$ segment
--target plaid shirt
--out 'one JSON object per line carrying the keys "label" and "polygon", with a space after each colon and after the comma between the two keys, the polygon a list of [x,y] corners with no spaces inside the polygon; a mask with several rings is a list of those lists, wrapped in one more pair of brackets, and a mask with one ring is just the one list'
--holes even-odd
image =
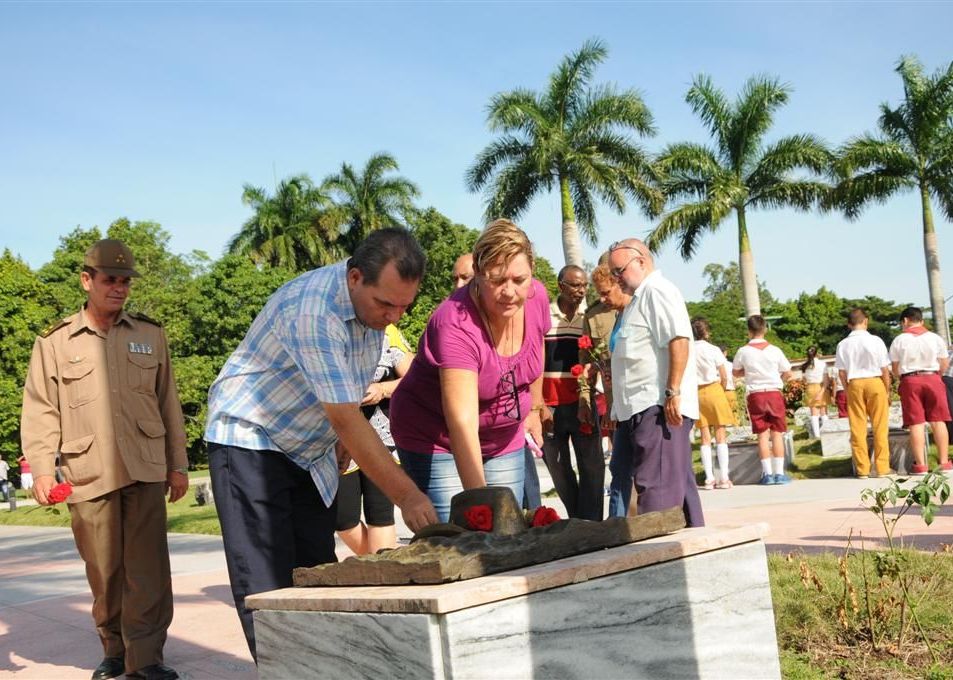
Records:
{"label": "plaid shirt", "polygon": [[333,447],[338,438],[327,419],[322,403],[359,403],[372,379],[381,353],[384,332],[371,329],[358,320],[346,285],[346,261],[305,273],[280,288],[266,303],[237,349],[232,354],[209,390],[209,406],[205,437],[208,442],[251,449],[281,451],[300,467],[309,471],[325,503],[330,505],[337,491],[338,473]]}

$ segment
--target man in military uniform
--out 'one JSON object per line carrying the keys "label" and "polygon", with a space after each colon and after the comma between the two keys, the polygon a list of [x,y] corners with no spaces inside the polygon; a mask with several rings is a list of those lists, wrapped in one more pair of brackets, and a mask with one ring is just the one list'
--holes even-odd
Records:
{"label": "man in military uniform", "polygon": [[120,240],[100,240],[87,251],[80,279],[88,300],[79,312],[55,324],[35,341],[25,387],[21,429],[23,450],[34,471],[33,495],[41,505],[49,505],[58,454],[62,471],[74,490],[68,499],[76,545],[86,565],[87,578],[94,597],[92,614],[106,655],[91,677],[96,680],[121,676],[159,680],[178,678],[176,671],[163,665],[163,648],[173,613],[170,568],[166,531],[165,493],[173,503],[187,493],[188,483],[183,416],[176,391],[165,333],[155,321],[123,310],[136,269],[133,254]]}

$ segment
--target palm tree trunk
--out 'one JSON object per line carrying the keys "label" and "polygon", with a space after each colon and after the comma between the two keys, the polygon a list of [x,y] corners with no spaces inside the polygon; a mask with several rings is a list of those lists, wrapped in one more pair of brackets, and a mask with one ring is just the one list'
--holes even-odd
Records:
{"label": "palm tree trunk", "polygon": [[744,207],[737,207],[739,250],[739,264],[746,317],[761,314],[760,302],[753,256],[746,226]]}
{"label": "palm tree trunk", "polygon": [[562,224],[562,239],[565,261],[565,265],[572,265],[583,266],[583,260],[581,242],[575,219],[575,214],[570,192],[568,179],[561,177],[559,181],[560,189]]}
{"label": "palm tree trunk", "polygon": [[945,310],[945,302],[943,292],[937,239],[934,226],[928,188],[921,181],[920,188],[922,207],[923,231],[924,250],[931,307],[935,332],[940,335],[949,347],[950,341],[950,332],[949,325]]}

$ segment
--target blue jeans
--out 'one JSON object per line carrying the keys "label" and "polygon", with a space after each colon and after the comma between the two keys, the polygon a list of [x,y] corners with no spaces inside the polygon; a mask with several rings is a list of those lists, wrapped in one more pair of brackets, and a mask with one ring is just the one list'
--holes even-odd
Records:
{"label": "blue jeans", "polygon": [[542,505],[541,492],[540,483],[535,461],[535,456],[529,447],[525,447],[524,495],[522,499],[522,508],[530,510],[534,510]]}
{"label": "blue jeans", "polygon": [[619,427],[614,431],[612,452],[609,463],[610,479],[608,517],[627,517],[633,484],[633,452],[632,448],[619,440]]}
{"label": "blue jeans", "polygon": [[[453,455],[448,453],[423,454],[404,450],[398,447],[397,452],[404,470],[423,493],[427,494],[434,506],[440,522],[448,522],[452,497],[463,490]],[[518,502],[522,500],[525,470],[524,446],[516,450],[495,457],[482,459],[487,486],[507,486],[512,490]]]}

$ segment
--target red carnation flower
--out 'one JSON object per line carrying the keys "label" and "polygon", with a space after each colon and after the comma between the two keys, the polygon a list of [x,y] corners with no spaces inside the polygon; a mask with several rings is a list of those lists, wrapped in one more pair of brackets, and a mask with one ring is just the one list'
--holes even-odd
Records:
{"label": "red carnation flower", "polygon": [[472,506],[463,513],[469,529],[479,531],[491,531],[493,527],[493,515],[491,507],[485,504]]}
{"label": "red carnation flower", "polygon": [[583,422],[579,424],[579,429],[582,434],[590,435],[594,432],[593,427],[589,422]]}
{"label": "red carnation flower", "polygon": [[571,367],[570,371],[573,377],[577,377],[581,376],[585,368],[580,364],[576,364]]}
{"label": "red carnation flower", "polygon": [[60,503],[66,500],[72,492],[72,484],[65,482],[56,485],[52,487],[47,495],[49,501],[54,504]]}
{"label": "red carnation flower", "polygon": [[590,349],[593,347],[593,343],[591,337],[587,335],[582,335],[578,340],[578,347],[582,349]]}
{"label": "red carnation flower", "polygon": [[560,520],[560,517],[555,509],[545,506],[540,506],[535,512],[531,523],[532,527],[540,527],[549,525]]}

